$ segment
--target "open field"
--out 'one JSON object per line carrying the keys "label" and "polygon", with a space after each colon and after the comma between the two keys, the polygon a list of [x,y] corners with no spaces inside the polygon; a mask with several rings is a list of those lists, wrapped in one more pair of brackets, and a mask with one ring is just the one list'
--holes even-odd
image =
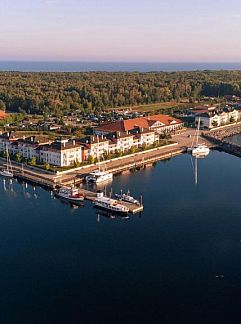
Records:
{"label": "open field", "polygon": [[172,102],[164,102],[152,104],[150,104],[135,106],[118,107],[112,108],[107,108],[106,111],[115,110],[120,111],[127,110],[127,109],[133,112],[153,112],[161,110],[172,109],[179,109],[188,108],[194,105],[190,104],[191,103],[179,103],[174,101]]}

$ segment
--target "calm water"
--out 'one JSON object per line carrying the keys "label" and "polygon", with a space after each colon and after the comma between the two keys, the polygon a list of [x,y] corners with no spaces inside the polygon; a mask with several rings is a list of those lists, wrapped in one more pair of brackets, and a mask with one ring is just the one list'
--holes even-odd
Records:
{"label": "calm water", "polygon": [[176,71],[208,70],[218,70],[222,69],[227,70],[241,70],[241,63],[152,63],[110,62],[38,62],[4,61],[0,61],[0,71],[13,71],[36,72],[40,71],[51,72],[76,72],[99,71],[106,71],[110,72],[117,71],[138,71],[142,72],[155,71],[165,71],[169,72]]}
{"label": "calm water", "polygon": [[241,134],[238,134],[227,138],[228,141],[232,143],[237,145],[241,145]]}
{"label": "calm water", "polygon": [[141,215],[131,215],[129,219],[115,218],[111,219],[97,214],[91,203],[85,202],[83,208],[74,209],[56,199],[51,198],[50,193],[38,187],[34,190],[33,186],[0,181],[0,285],[1,289],[0,314],[0,323],[57,323],[187,323],[239,323],[241,316],[241,205],[240,199],[241,177],[241,159],[219,152],[212,152],[206,159],[198,161],[199,182],[197,187],[194,183],[193,170],[190,156],[183,155],[166,162],[159,162],[155,167],[114,178],[113,191],[117,192],[120,188],[129,189],[138,196],[141,192],[144,196],[145,212]]}

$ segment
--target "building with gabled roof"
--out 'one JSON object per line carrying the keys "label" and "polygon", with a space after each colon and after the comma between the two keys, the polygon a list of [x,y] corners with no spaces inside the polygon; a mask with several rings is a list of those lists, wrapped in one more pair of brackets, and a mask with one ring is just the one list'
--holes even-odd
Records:
{"label": "building with gabled roof", "polygon": [[141,117],[127,120],[123,120],[114,122],[103,123],[98,127],[94,129],[94,133],[98,135],[106,135],[113,132],[117,131],[122,132],[128,132],[136,128],[141,128],[147,130],[152,130],[156,132],[161,133],[165,132],[170,133],[182,128],[183,128],[184,124],[181,120],[175,118],[168,115],[158,114],[160,115],[156,115],[145,117]]}

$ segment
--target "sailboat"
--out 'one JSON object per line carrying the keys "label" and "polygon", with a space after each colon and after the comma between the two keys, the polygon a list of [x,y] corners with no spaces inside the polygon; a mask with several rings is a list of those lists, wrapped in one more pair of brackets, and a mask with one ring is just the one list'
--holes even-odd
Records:
{"label": "sailboat", "polygon": [[193,156],[198,157],[204,157],[208,155],[210,151],[210,150],[207,146],[207,145],[203,143],[201,144],[198,143],[199,141],[200,122],[200,118],[199,116],[198,122],[196,134],[196,137],[194,139],[196,138],[196,144],[192,143],[192,146],[188,148],[188,151],[192,153]]}
{"label": "sailboat", "polygon": [[99,137],[97,136],[98,145],[97,152],[98,166],[98,170],[96,170],[92,172],[90,172],[86,178],[86,181],[89,182],[93,182],[97,184],[101,183],[102,182],[108,181],[113,179],[113,173],[112,173],[105,171],[101,171],[100,166],[99,149]]}
{"label": "sailboat", "polygon": [[11,178],[13,177],[13,173],[12,168],[10,156],[8,150],[7,146],[6,148],[7,160],[6,165],[6,169],[1,170],[0,173],[1,176]]}

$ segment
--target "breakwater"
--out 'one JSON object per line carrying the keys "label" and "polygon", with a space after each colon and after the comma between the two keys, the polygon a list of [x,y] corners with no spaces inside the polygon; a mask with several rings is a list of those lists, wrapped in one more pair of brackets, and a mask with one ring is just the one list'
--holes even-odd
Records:
{"label": "breakwater", "polygon": [[239,134],[241,134],[241,126],[239,123],[238,125],[230,127],[219,129],[220,130],[211,131],[207,134],[205,136],[206,138],[213,139],[221,140],[222,141],[229,137]]}
{"label": "breakwater", "polygon": [[214,144],[217,150],[223,151],[230,154],[240,157],[241,157],[241,145],[231,143],[228,138],[236,135],[241,134],[241,126],[239,123],[239,125],[218,130],[212,131],[206,134],[201,135]]}

